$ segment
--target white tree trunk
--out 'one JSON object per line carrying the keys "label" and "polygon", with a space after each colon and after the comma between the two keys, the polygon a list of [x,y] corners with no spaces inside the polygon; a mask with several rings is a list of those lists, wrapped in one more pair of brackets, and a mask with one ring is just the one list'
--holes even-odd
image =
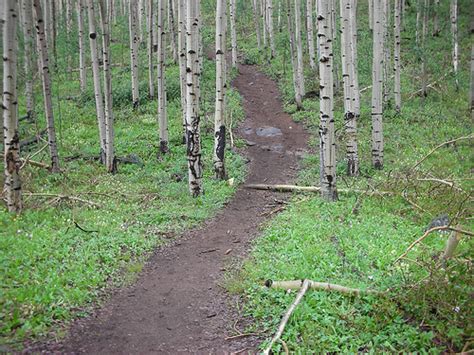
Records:
{"label": "white tree trunk", "polygon": [[78,26],[79,48],[79,71],[80,89],[83,94],[86,90],[87,86],[87,78],[86,59],[84,37],[84,19],[85,9],[84,0],[77,0],[76,6]]}
{"label": "white tree trunk", "polygon": [[22,208],[21,184],[20,175],[20,143],[18,127],[18,108],[17,85],[17,45],[18,7],[17,0],[4,0],[0,5],[3,8],[2,13],[3,31],[2,35],[3,47],[3,97],[2,101],[3,115],[4,161],[4,187],[8,211],[14,213],[19,213]]}
{"label": "white tree trunk", "polygon": [[473,42],[471,49],[470,68],[470,103],[471,119],[474,120],[474,44]]}
{"label": "white tree trunk", "polygon": [[197,93],[199,86],[200,77],[199,60],[199,32],[200,20],[199,15],[200,11],[200,0],[188,0],[187,5],[186,44],[186,61],[187,83],[186,102],[187,106],[186,115],[186,138],[188,166],[188,177],[189,189],[192,196],[197,197],[202,193],[202,171],[200,129],[200,123],[199,100]]}
{"label": "white tree trunk", "polygon": [[334,121],[334,94],[333,71],[332,30],[332,17],[330,0],[318,0],[318,36],[320,39],[320,51],[321,55],[320,62],[320,124],[319,128],[320,144],[320,173],[321,197],[331,202],[337,200],[336,179],[336,159]]}
{"label": "white tree trunk", "polygon": [[428,78],[427,77],[426,63],[427,51],[426,41],[428,22],[429,0],[423,0],[422,10],[423,12],[422,27],[421,48],[422,46],[421,61],[421,70],[422,92],[422,98],[424,99],[427,95],[427,82]]}
{"label": "white tree trunk", "polygon": [[34,0],[34,6],[36,18],[37,46],[40,53],[41,70],[42,78],[44,102],[45,113],[47,124],[48,142],[51,160],[51,171],[55,173],[60,172],[59,160],[56,139],[51,90],[51,84],[48,51],[44,30],[44,22],[42,17],[43,15],[40,0]]}
{"label": "white tree trunk", "polygon": [[105,115],[102,90],[101,84],[99,58],[97,44],[97,35],[95,21],[95,17],[94,0],[87,0],[88,20],[89,32],[90,48],[92,63],[93,80],[94,86],[95,99],[99,133],[100,145],[100,158],[101,162],[105,163],[106,155],[106,132]]}
{"label": "white tree trunk", "polygon": [[148,72],[149,94],[150,99],[155,96],[154,89],[154,84],[155,80],[154,73],[153,48],[153,31],[154,25],[153,27],[154,1],[152,0],[147,0],[147,44],[148,66]]}
{"label": "white tree trunk", "polygon": [[440,31],[439,24],[439,18],[440,4],[440,0],[434,0],[434,8],[433,27],[433,31],[432,35],[435,37],[439,36]]}
{"label": "white tree trunk", "polygon": [[177,37],[175,27],[174,5],[174,4],[173,0],[169,0],[168,7],[168,22],[169,32],[170,42],[172,53],[173,62],[176,63],[178,62],[177,41]]}
{"label": "white tree trunk", "polygon": [[287,15],[288,29],[290,45],[290,55],[292,67],[292,71],[293,83],[295,94],[295,102],[298,109],[302,109],[302,98],[299,87],[299,81],[297,65],[297,57],[295,45],[295,36],[293,23],[292,18],[292,13],[291,8],[292,10],[291,0],[287,0]]}
{"label": "white tree trunk", "polygon": [[451,0],[450,11],[451,24],[452,40],[452,58],[454,77],[455,75],[456,91],[459,90],[458,71],[459,56],[458,37],[458,24],[457,26],[458,18],[458,9],[457,0]]}
{"label": "white tree trunk", "polygon": [[226,131],[225,120],[225,115],[226,107],[225,100],[227,84],[226,83],[226,24],[227,20],[226,13],[226,0],[217,0],[216,11],[216,37],[215,41],[216,53],[216,87],[215,110],[215,114],[214,137],[215,141],[214,146],[214,170],[217,179],[226,179],[225,160]]}
{"label": "white tree trunk", "polygon": [[385,0],[374,0],[374,7],[373,11],[374,19],[373,42],[373,54],[372,77],[372,164],[377,169],[383,169],[383,164],[384,145],[383,138],[383,75],[384,53],[384,39],[383,32],[384,30],[383,15]]}
{"label": "white tree trunk", "polygon": [[267,25],[268,29],[269,37],[271,52],[271,58],[274,58],[276,54],[275,41],[274,29],[273,22],[273,5],[272,0],[266,0],[267,2]]}
{"label": "white tree trunk", "polygon": [[260,15],[263,19],[262,23],[263,37],[263,47],[266,48],[267,48],[267,35],[268,35],[266,19],[266,0],[259,0],[260,2]]}
{"label": "white tree trunk", "polygon": [[368,0],[368,10],[369,24],[369,28],[372,32],[373,28],[373,4],[374,0]]}
{"label": "white tree trunk", "polygon": [[314,70],[316,69],[316,56],[314,42],[313,16],[313,0],[307,0],[306,3],[306,15],[307,33],[308,49],[311,69]]}
{"label": "white tree trunk", "polygon": [[160,154],[165,154],[169,151],[168,140],[169,142],[168,133],[167,104],[167,98],[165,74],[165,51],[166,53],[165,39],[164,18],[166,15],[166,0],[158,0],[158,4],[157,8],[158,14],[157,28],[158,34],[157,68],[157,76],[158,80],[157,85],[158,107],[158,122],[159,128],[160,150]]}
{"label": "white tree trunk", "polygon": [[31,118],[35,117],[34,96],[34,67],[33,63],[34,41],[33,25],[32,4],[32,0],[22,0],[22,25],[24,41],[24,59],[26,106],[27,116]]}
{"label": "white tree trunk", "polygon": [[236,23],[236,0],[229,0],[230,23],[231,37],[232,59],[232,66],[233,68],[237,68],[237,44]]}
{"label": "white tree trunk", "polygon": [[138,12],[137,5],[138,5],[136,1],[130,0],[129,5],[129,19],[130,41],[131,65],[132,96],[133,106],[135,108],[137,108],[139,104],[139,89],[138,66],[138,56],[140,37],[141,27],[139,31],[137,30],[138,24]]}
{"label": "white tree trunk", "polygon": [[301,0],[295,0],[295,31],[296,35],[295,35],[297,54],[297,64],[298,84],[298,88],[300,96],[304,98],[305,92],[304,67],[303,47],[301,32]]}
{"label": "white tree trunk", "polygon": [[259,13],[257,5],[257,1],[259,0],[252,0],[253,10],[253,14],[256,31],[257,41],[258,49],[261,50],[262,45],[261,41],[262,41],[261,37],[259,19]]}
{"label": "white tree trunk", "polygon": [[103,58],[104,82],[105,114],[105,128],[106,132],[105,136],[106,140],[105,162],[108,173],[117,173],[117,167],[114,149],[114,120],[113,111],[112,88],[110,44],[110,18],[107,9],[108,8],[106,0],[99,0],[101,24]]}
{"label": "white tree trunk", "polygon": [[389,74],[392,68],[391,63],[390,37],[390,33],[391,15],[390,17],[391,8],[390,6],[391,0],[384,0],[384,70],[384,80],[383,99],[384,105],[389,105],[390,97],[390,87],[391,89],[390,80],[390,76]]}
{"label": "white tree trunk", "polygon": [[179,64],[180,82],[181,104],[182,113],[183,131],[183,143],[186,143],[186,79],[186,13],[186,4],[185,0],[178,0],[178,56]]}
{"label": "white tree trunk", "polygon": [[395,108],[396,112],[400,113],[401,109],[401,68],[400,64],[401,42],[401,0],[395,0],[394,7],[394,88]]}

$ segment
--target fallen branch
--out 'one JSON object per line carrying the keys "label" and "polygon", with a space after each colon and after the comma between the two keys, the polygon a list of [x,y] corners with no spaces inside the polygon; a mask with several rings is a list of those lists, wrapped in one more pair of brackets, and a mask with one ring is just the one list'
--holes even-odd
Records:
{"label": "fallen branch", "polygon": [[[310,192],[320,192],[321,187],[313,186],[308,186],[286,185],[282,185],[278,184],[274,185],[262,184],[248,184],[243,187],[250,189],[262,190],[266,190],[280,192],[291,192],[295,191]],[[341,193],[367,193],[363,190],[353,189],[338,189],[337,191]],[[395,193],[388,191],[373,191],[367,195],[395,195]]]}
{"label": "fallen branch", "polygon": [[92,206],[97,208],[101,208],[102,206],[94,202],[77,197],[59,194],[45,193],[25,193],[26,196],[31,197],[50,197],[54,203],[59,202],[62,200],[68,200],[78,202]]}
{"label": "fallen branch", "polygon": [[474,135],[472,134],[468,136],[463,136],[455,139],[444,142],[440,144],[434,148],[426,155],[413,166],[410,170],[412,170],[416,168],[437,150],[442,147],[461,140],[472,139],[474,138]]}
{"label": "fallen branch", "polygon": [[413,247],[420,243],[431,233],[436,231],[449,230],[453,231],[470,236],[474,236],[474,233],[472,232],[448,226],[438,226],[427,230],[421,237],[416,240],[411,244],[410,245],[405,252],[394,261],[394,264],[398,262],[398,261],[406,256]]}
{"label": "fallen branch", "polygon": [[[364,290],[353,288],[351,288],[335,284],[319,282],[314,281],[310,280],[303,280],[309,282],[309,287],[316,290],[335,291],[343,293],[347,293],[360,295],[361,293],[370,294],[381,294],[382,292],[371,290]],[[301,288],[303,282],[302,280],[282,281],[277,281],[267,280],[265,284],[267,287],[288,290],[290,289],[293,290]]]}
{"label": "fallen branch", "polygon": [[22,164],[20,168],[20,169],[24,168],[24,166],[28,164],[33,166],[42,168],[46,169],[50,169],[50,166],[44,163],[43,163],[29,159],[28,158],[26,159],[20,159]]}
{"label": "fallen branch", "polygon": [[[427,85],[426,84],[426,88],[430,88],[434,89],[434,86],[442,80],[452,72],[452,70],[449,70],[449,71],[435,81]],[[412,99],[414,97],[423,92],[424,89],[423,88],[414,92],[409,96],[408,100]]]}
{"label": "fallen branch", "polygon": [[263,353],[267,355],[269,354],[274,343],[279,340],[291,315],[292,314],[310,286],[310,280],[304,280],[300,285],[300,289],[295,299],[286,312],[283,317],[278,328],[277,332],[271,340],[268,346]]}

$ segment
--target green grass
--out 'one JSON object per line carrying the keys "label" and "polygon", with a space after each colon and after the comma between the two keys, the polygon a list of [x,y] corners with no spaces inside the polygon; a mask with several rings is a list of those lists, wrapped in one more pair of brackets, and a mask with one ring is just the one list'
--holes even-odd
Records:
{"label": "green grass", "polygon": [[[406,194],[407,199],[400,197],[357,196],[353,194],[340,194],[338,203],[326,203],[314,195],[295,195],[288,208],[265,227],[261,238],[255,241],[250,257],[240,271],[230,275],[227,284],[229,290],[243,295],[245,315],[255,318],[254,326],[248,331],[265,331],[267,341],[262,344],[263,348],[276,330],[282,316],[297,294],[263,287],[264,280],[291,280],[305,278],[365,289],[388,291],[385,296],[367,296],[356,297],[321,291],[308,291],[289,322],[282,337],[291,352],[425,352],[460,351],[473,335],[472,293],[474,289],[472,262],[473,238],[463,238],[453,259],[443,269],[439,260],[447,238],[446,234],[433,234],[413,250],[398,264],[393,263],[424,230],[434,217],[447,212],[456,223],[469,230],[473,229],[470,193],[473,187],[470,171],[474,162],[471,142],[466,141],[440,149],[415,170],[409,169],[439,143],[472,133],[472,124],[468,110],[469,66],[469,2],[461,1],[459,24],[461,63],[459,72],[460,90],[455,92],[453,75],[449,74],[432,89],[425,100],[411,94],[419,90],[420,56],[424,51],[414,45],[415,11],[407,9],[406,29],[402,34],[402,113],[396,114],[390,105],[384,115],[385,155],[385,171],[376,171],[371,166],[371,152],[370,89],[363,92],[361,117],[358,123],[361,176],[355,179],[345,176],[345,154],[343,122],[342,89],[336,94],[335,107],[339,187],[365,189],[372,187]],[[286,28],[277,36],[278,54],[271,62],[257,50],[252,28],[242,31],[241,49],[246,62],[261,65],[264,71],[278,81],[287,112],[291,113],[295,121],[302,122],[313,134],[309,144],[313,151],[304,160],[298,183],[302,185],[319,185],[318,127],[319,121],[319,99],[305,99],[303,111],[297,111],[293,101],[293,90]],[[440,15],[446,25],[440,37],[429,37],[425,50],[430,84],[451,70],[450,55],[449,4],[443,2]],[[368,29],[366,3],[360,3],[358,20],[359,36],[359,79],[361,88],[371,85],[372,37]],[[416,179],[432,177],[453,180],[462,192],[444,185]],[[317,74],[306,69],[306,91],[318,90]],[[340,65],[339,44],[336,40],[334,61]],[[278,352],[284,352],[279,342],[273,349]]]}
{"label": "green grass", "polygon": [[[167,68],[170,153],[157,158],[159,144],[156,100],[147,99],[147,73],[144,69],[140,71],[141,104],[135,112],[131,107],[130,71],[127,66],[112,69],[117,156],[123,157],[133,153],[143,162],[143,166],[119,164],[119,173],[111,176],[99,162],[80,159],[66,161],[66,157],[78,155],[89,157],[97,156],[99,151],[97,125],[93,94],[91,72],[88,73],[89,86],[86,94],[79,94],[78,73],[73,73],[70,78],[64,74],[65,38],[59,37],[58,44],[58,67],[53,73],[53,89],[55,114],[62,173],[53,175],[44,170],[29,166],[22,170],[24,198],[24,212],[18,216],[10,215],[3,207],[0,211],[0,342],[2,349],[19,349],[25,339],[34,340],[52,332],[61,337],[63,325],[69,320],[85,314],[87,310],[106,294],[106,289],[133,281],[142,268],[148,252],[213,215],[233,194],[245,175],[245,164],[239,155],[230,150],[226,151],[228,176],[236,179],[234,187],[213,178],[212,164],[215,67],[213,63],[205,60],[202,81],[203,98],[202,109],[202,145],[204,164],[204,196],[193,199],[188,192],[186,150],[182,142],[182,127],[179,94],[178,67],[170,62]],[[114,29],[114,38],[123,40],[112,45],[113,63],[128,62],[126,23]],[[20,129],[22,140],[45,126],[39,83],[37,83],[38,126],[22,120]],[[231,89],[228,94],[228,115],[232,114],[235,124],[244,118],[239,94]],[[45,194],[72,196],[89,202],[63,199],[59,200]],[[24,157],[40,149],[43,143],[21,151]],[[45,150],[33,159],[48,163],[48,154]],[[141,50],[141,68],[147,68],[145,50]],[[24,97],[20,96],[20,116],[24,115]]]}

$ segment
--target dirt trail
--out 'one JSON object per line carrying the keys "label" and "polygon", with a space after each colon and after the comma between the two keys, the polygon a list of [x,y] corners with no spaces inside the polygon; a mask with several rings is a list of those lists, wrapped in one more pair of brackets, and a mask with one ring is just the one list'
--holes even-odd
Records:
{"label": "dirt trail", "polygon": [[[249,248],[249,242],[258,234],[260,225],[269,218],[263,213],[273,211],[277,206],[274,199],[286,198],[280,194],[264,191],[251,191],[240,188],[234,197],[218,215],[199,229],[187,232],[174,245],[157,251],[150,259],[136,283],[114,294],[105,306],[93,316],[75,323],[68,338],[61,344],[49,344],[47,350],[70,353],[135,353],[139,354],[188,352],[197,353],[222,353],[254,348],[257,340],[250,337],[225,341],[225,337],[233,333],[232,328],[237,316],[230,304],[231,299],[219,285],[225,272],[225,267],[237,256],[242,257]],[[298,165],[298,158],[305,151],[308,136],[301,126],[293,122],[290,116],[284,113],[276,83],[252,66],[241,66],[239,75],[232,85],[241,93],[247,118],[235,134],[247,140],[248,146],[243,152],[249,159],[248,183],[290,183],[294,180]]]}

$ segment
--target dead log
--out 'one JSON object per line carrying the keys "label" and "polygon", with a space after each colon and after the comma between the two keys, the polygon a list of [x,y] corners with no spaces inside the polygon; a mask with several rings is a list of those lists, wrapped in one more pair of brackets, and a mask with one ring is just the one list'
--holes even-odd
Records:
{"label": "dead log", "polygon": [[371,290],[365,290],[347,287],[335,284],[328,283],[324,282],[318,282],[310,280],[301,280],[281,281],[276,281],[268,280],[264,283],[267,287],[272,288],[290,290],[300,289],[305,281],[309,281],[309,288],[316,290],[335,291],[343,293],[356,294],[356,295],[365,294],[381,294],[382,292]]}
{"label": "dead log", "polygon": [[[279,192],[295,192],[293,191],[302,192],[320,192],[320,187],[314,186],[306,186],[288,185],[274,184],[276,185],[262,184],[248,184],[243,187],[250,189],[265,190]],[[355,189],[338,189],[337,191],[341,193],[358,193],[358,194],[362,193],[370,195],[384,195],[382,196],[391,195],[395,195],[395,193],[388,191],[374,191],[367,193],[367,191]]]}

